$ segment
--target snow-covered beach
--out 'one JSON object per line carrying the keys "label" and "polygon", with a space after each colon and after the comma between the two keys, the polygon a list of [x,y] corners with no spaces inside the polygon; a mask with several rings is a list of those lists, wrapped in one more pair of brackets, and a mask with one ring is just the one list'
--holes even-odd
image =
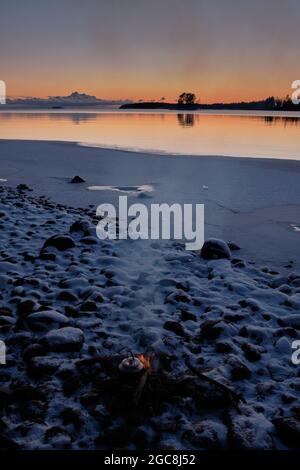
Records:
{"label": "snow-covered beach", "polygon": [[[0,141],[0,153],[2,185],[0,194],[1,262],[0,338],[7,345],[7,365],[1,365],[0,399],[3,411],[0,423],[0,446],[39,449],[117,449],[263,449],[299,447],[299,367],[291,362],[292,342],[299,339],[300,305],[299,238],[299,180],[300,162],[212,157],[183,157],[151,155],[79,146],[70,143]],[[126,193],[132,201],[152,202],[204,202],[206,209],[206,236],[236,242],[242,249],[232,250],[230,259],[204,260],[199,253],[185,252],[183,243],[152,241],[99,241],[95,234],[95,207],[102,202],[116,202],[118,195]],[[120,361],[131,352],[149,357],[151,367],[141,384],[122,375],[118,368]],[[86,181],[81,184],[70,184],[70,178],[78,174]],[[104,190],[88,190],[92,186],[109,187]],[[137,190],[142,186],[154,188],[151,192]],[[63,236],[53,243],[52,236]]]}
{"label": "snow-covered beach", "polygon": [[[137,202],[141,197],[143,203],[205,203],[205,237],[214,236],[228,241],[233,240],[241,246],[249,260],[270,263],[275,266],[287,264],[291,258],[297,265],[300,252],[299,233],[297,229],[300,225],[300,187],[299,182],[300,162],[296,161],[229,157],[156,155],[118,150],[85,147],[65,142],[16,141],[2,140],[0,146],[1,178],[6,179],[9,185],[27,184],[34,190],[33,194],[50,196],[54,201],[77,207],[86,207],[91,204],[95,210],[97,205],[103,202],[117,203],[119,194],[127,194],[130,200]],[[83,185],[72,185],[67,183],[76,173],[86,180]],[[153,192],[140,194],[134,189],[143,186],[154,188]],[[88,190],[99,185],[102,191]],[[102,187],[108,187],[106,192]]]}

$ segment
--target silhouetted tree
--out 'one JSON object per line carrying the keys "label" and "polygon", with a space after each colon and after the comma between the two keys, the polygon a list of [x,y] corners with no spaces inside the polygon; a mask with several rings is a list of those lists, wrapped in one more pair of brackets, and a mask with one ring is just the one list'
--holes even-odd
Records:
{"label": "silhouetted tree", "polygon": [[188,92],[184,92],[179,95],[178,102],[179,105],[191,105],[195,104],[196,99],[196,95],[193,93]]}

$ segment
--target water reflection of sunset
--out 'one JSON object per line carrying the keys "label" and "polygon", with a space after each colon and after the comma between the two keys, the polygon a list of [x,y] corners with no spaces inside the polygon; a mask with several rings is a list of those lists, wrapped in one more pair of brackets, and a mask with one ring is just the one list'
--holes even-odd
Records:
{"label": "water reflection of sunset", "polygon": [[176,153],[197,155],[202,154],[210,155],[257,156],[264,157],[300,159],[299,143],[300,121],[292,116],[263,116],[207,114],[171,113],[130,113],[106,112],[102,113],[90,112],[21,112],[19,113],[0,113],[0,138],[9,139],[74,141],[94,145]]}

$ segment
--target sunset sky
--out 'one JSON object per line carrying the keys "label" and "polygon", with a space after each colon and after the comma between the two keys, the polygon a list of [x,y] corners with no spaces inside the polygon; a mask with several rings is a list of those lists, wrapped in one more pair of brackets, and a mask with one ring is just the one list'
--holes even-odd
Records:
{"label": "sunset sky", "polygon": [[5,80],[9,96],[34,96],[65,95],[75,90],[108,99],[159,99],[174,100],[181,91],[192,91],[204,102],[249,100],[290,93],[291,82],[300,78],[300,0],[96,0],[0,0],[0,80]]}

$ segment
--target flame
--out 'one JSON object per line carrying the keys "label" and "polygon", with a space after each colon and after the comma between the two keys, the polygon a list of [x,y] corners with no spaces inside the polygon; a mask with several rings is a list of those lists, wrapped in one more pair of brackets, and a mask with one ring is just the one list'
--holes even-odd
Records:
{"label": "flame", "polygon": [[141,355],[137,355],[137,357],[141,362],[143,365],[145,370],[151,370],[151,355],[147,356],[143,354],[139,354]]}

